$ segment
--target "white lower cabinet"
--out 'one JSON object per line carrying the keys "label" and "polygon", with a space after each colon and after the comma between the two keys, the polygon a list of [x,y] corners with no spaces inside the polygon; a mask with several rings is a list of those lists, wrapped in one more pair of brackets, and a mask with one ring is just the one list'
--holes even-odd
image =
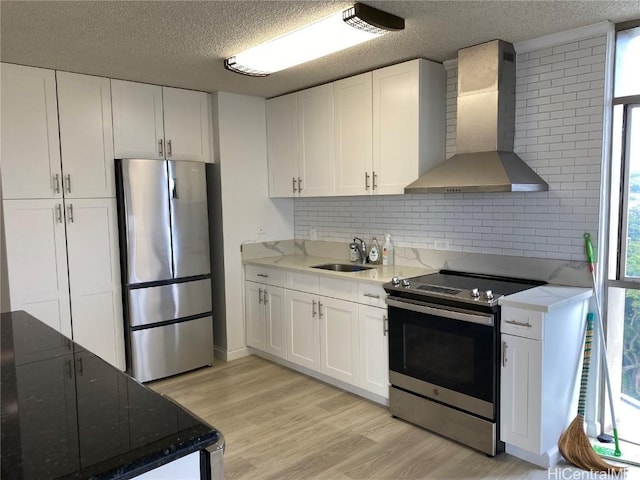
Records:
{"label": "white lower cabinet", "polygon": [[3,201],[11,309],[26,311],[120,369],[125,367],[119,259],[115,198],[79,199],[7,200]]}
{"label": "white lower cabinet", "polygon": [[337,379],[358,386],[358,359],[359,346],[358,305],[352,302],[326,297],[318,297],[318,313],[320,321],[321,367],[321,372]]}
{"label": "white lower cabinet", "polygon": [[[580,364],[584,342],[584,327],[591,290],[568,287],[543,286],[529,292],[525,291],[505,298],[501,311],[501,339],[502,357],[500,395],[500,438],[506,445],[506,452],[545,468],[553,466],[560,458],[557,443],[560,435],[567,427],[576,414],[579,385]],[[527,301],[532,302],[529,309]]]}
{"label": "white lower cabinet", "polygon": [[285,294],[286,309],[285,314],[287,337],[287,359],[292,362],[316,371],[320,371],[320,338],[318,308],[318,296],[304,292],[287,290]]}
{"label": "white lower cabinet", "polygon": [[67,254],[63,205],[62,199],[42,199],[40,200],[7,200],[3,201],[10,303],[11,310],[24,310],[66,336],[72,337],[71,313],[69,299],[69,283],[67,269]]}
{"label": "white lower cabinet", "polygon": [[364,389],[388,398],[388,324],[387,309],[363,305],[358,305],[359,329],[359,386]]}
{"label": "white lower cabinet", "polygon": [[[317,372],[324,381],[339,381],[338,385],[344,388],[354,387],[352,391],[377,401],[388,398],[388,337],[387,309],[384,300],[386,294],[380,285],[297,272],[287,272],[280,270],[247,265],[245,269],[245,282],[247,345],[255,349],[287,360],[286,364],[293,368],[302,367],[306,373]],[[270,286],[260,282],[271,282],[286,288]]]}

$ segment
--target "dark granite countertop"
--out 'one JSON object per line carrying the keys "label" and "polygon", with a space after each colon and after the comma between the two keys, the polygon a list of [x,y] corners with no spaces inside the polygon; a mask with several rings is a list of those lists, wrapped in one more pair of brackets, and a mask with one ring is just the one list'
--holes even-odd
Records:
{"label": "dark granite countertop", "polygon": [[25,480],[107,478],[131,478],[209,446],[222,439],[221,433],[167,398],[154,392],[25,312],[2,313],[1,320],[1,478]]}

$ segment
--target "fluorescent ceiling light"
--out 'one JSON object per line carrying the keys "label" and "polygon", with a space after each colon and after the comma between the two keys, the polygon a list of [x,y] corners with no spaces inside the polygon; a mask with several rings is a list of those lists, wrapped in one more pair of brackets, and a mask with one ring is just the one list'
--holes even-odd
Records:
{"label": "fluorescent ceiling light", "polygon": [[357,3],[352,7],[334,14],[321,20],[249,49],[225,60],[225,67],[231,71],[252,76],[264,76],[365,42],[391,31],[404,29],[404,19],[373,8],[363,4]]}

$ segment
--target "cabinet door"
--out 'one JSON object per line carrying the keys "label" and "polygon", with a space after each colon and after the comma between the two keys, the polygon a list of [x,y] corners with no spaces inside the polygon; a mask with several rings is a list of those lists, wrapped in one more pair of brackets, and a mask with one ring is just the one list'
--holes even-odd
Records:
{"label": "cabinet door", "polygon": [[334,82],[335,136],[335,195],[361,195],[370,194],[373,190],[372,151],[372,74],[370,72]]}
{"label": "cabinet door", "polygon": [[66,202],[67,237],[70,291],[74,338],[76,342],[123,371],[125,367],[120,270],[115,199],[75,199]]}
{"label": "cabinet door", "polygon": [[360,354],[359,365],[360,369],[359,376],[361,388],[382,396],[388,399],[388,338],[387,309],[361,305],[359,305],[359,340]]}
{"label": "cabinet door", "polygon": [[285,288],[269,286],[265,287],[264,300],[266,313],[267,343],[267,352],[282,358],[286,359],[286,345],[285,304]]}
{"label": "cabinet door", "polygon": [[114,146],[115,158],[134,158],[163,159],[166,148],[164,137],[162,98],[162,87],[153,85],[117,80],[111,80]]}
{"label": "cabinet door", "polygon": [[55,72],[51,70],[1,63],[1,146],[2,190],[4,199],[31,198],[62,198],[60,151],[59,147],[58,118],[55,79]]}
{"label": "cabinet door", "polygon": [[351,302],[325,297],[319,297],[319,306],[318,311],[320,320],[321,364],[321,371],[330,376],[353,385],[358,385],[359,342],[358,333],[358,305]]}
{"label": "cabinet door", "polygon": [[7,200],[3,201],[6,242],[7,263],[11,310],[24,310],[69,338],[72,337],[67,268],[67,255],[65,239],[65,227],[61,200],[48,200]]}
{"label": "cabinet door", "polygon": [[291,197],[298,193],[297,185],[299,173],[298,164],[298,145],[297,94],[291,94],[267,100],[266,105],[267,140],[269,180],[269,197]]}
{"label": "cabinet door", "polygon": [[245,315],[246,321],[246,341],[247,345],[263,351],[267,351],[266,344],[266,312],[264,304],[264,297],[265,285],[252,282],[245,282],[245,307],[246,311]]}
{"label": "cabinet door", "polygon": [[537,454],[543,453],[541,449],[541,401],[542,343],[538,341],[510,335],[502,335],[501,408],[501,426],[500,439],[506,443],[516,446]]}
{"label": "cabinet door", "polygon": [[56,72],[57,82],[61,148],[63,163],[65,198],[94,198],[115,197],[114,178],[114,162],[110,80],[106,78],[62,72]]}
{"label": "cabinet door", "polygon": [[287,359],[292,362],[316,371],[320,371],[320,347],[317,297],[308,293],[286,290],[285,299],[286,306],[285,317],[287,332]]}
{"label": "cabinet door", "polygon": [[334,194],[334,165],[335,161],[334,136],[333,84],[326,84],[306,90],[298,93],[298,101],[299,165],[302,184],[298,186],[301,196],[328,196]]}
{"label": "cabinet door", "polygon": [[209,95],[203,92],[163,87],[164,127],[166,147],[166,158],[174,160],[189,160],[203,162],[210,162],[210,148]]}
{"label": "cabinet door", "polygon": [[373,169],[376,173],[377,179],[376,193],[385,194],[403,194],[405,186],[418,178],[419,168],[419,122],[420,118],[419,61],[415,60],[373,71]]}

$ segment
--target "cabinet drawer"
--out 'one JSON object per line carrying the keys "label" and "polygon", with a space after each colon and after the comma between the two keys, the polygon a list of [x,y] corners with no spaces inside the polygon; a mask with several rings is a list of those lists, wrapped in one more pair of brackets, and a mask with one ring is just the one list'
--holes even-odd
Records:
{"label": "cabinet drawer", "polygon": [[357,302],[362,304],[386,308],[386,293],[381,285],[360,282],[359,285]]}
{"label": "cabinet drawer", "polygon": [[301,273],[287,272],[286,277],[286,288],[288,289],[306,292],[315,294],[319,293],[319,279],[317,275],[307,274]]}
{"label": "cabinet drawer", "polygon": [[349,301],[356,302],[358,297],[358,284],[356,281],[339,279],[334,278],[320,277],[319,280],[320,295]]}
{"label": "cabinet drawer", "polygon": [[532,311],[513,307],[503,306],[501,313],[501,332],[504,334],[511,334],[516,336],[538,340],[543,340],[543,330],[544,312]]}
{"label": "cabinet drawer", "polygon": [[245,268],[245,280],[276,286],[284,287],[285,282],[285,272],[281,270],[268,268],[252,265],[247,265]]}

